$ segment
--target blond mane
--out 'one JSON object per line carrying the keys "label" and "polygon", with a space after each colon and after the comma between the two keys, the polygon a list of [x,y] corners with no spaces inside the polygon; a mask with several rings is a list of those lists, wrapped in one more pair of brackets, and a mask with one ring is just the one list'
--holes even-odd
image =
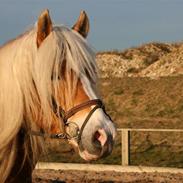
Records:
{"label": "blond mane", "polygon": [[[85,76],[92,78],[96,81],[96,71],[95,54],[91,47],[87,43],[79,34],[74,31],[63,26],[55,26],[52,32],[44,41],[41,46],[37,50],[36,41],[36,26],[17,39],[0,48],[0,182],[5,182],[11,170],[17,155],[18,134],[20,129],[33,130],[39,130],[39,126],[36,125],[35,121],[41,120],[45,130],[49,132],[50,127],[53,120],[52,97],[53,95],[56,100],[60,99],[65,102],[63,108],[67,109],[73,105],[73,98],[75,93],[78,80],[80,77]],[[43,150],[44,146],[42,145],[43,139],[39,137],[34,137],[27,133],[27,139],[24,144],[25,153],[27,157],[31,148],[33,155],[33,166],[38,158],[38,154]],[[65,75],[60,71],[64,71]]]}

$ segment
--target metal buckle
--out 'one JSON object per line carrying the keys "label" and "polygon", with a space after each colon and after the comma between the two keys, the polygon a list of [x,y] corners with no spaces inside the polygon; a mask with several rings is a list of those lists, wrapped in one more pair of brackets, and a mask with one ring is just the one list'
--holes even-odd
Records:
{"label": "metal buckle", "polygon": [[62,139],[66,139],[67,137],[67,135],[63,133],[59,133],[61,134],[53,134],[52,133],[51,138]]}

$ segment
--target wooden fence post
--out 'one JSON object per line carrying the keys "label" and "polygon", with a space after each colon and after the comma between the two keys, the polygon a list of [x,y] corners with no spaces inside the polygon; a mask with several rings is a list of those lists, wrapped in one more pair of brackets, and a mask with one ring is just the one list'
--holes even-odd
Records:
{"label": "wooden fence post", "polygon": [[122,160],[122,165],[124,166],[128,166],[130,163],[130,131],[127,129],[122,129],[121,134],[121,142],[122,154],[122,158],[121,156]]}

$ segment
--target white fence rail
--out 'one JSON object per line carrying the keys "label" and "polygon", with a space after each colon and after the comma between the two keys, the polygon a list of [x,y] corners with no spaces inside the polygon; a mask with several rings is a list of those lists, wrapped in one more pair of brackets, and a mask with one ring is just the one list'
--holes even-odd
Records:
{"label": "white fence rail", "polygon": [[140,173],[145,173],[143,172],[150,173],[171,173],[171,174],[175,173],[175,174],[179,173],[183,174],[183,169],[179,168],[158,167],[154,167],[136,166],[129,166],[113,165],[95,164],[85,164],[67,163],[56,163],[44,162],[40,162],[36,164],[36,169],[48,170],[70,170],[75,171],[73,170],[88,171],[98,171],[96,172],[112,171],[124,173],[133,173],[131,172]]}
{"label": "white fence rail", "polygon": [[128,166],[130,163],[130,132],[134,131],[139,132],[182,132],[183,134],[183,129],[139,129],[123,128],[118,128],[117,131],[120,132],[121,132],[121,156],[122,162],[120,163],[124,166]]}
{"label": "white fence rail", "polygon": [[166,172],[173,173],[182,173],[183,175],[183,169],[179,168],[158,167],[154,167],[134,166],[127,166],[130,165],[130,134],[132,131],[141,132],[175,132],[183,133],[183,129],[138,129],[122,128],[118,128],[117,131],[121,133],[121,154],[122,160],[121,164],[124,166],[118,165],[112,165],[94,164],[96,165],[88,164],[82,164],[62,163],[56,163],[44,162],[40,162],[36,165],[36,169],[45,169],[64,170],[78,170],[103,171],[107,171],[126,172],[138,172],[140,173],[145,172],[149,172],[153,173],[154,172],[158,172],[163,173],[161,172],[168,173]]}

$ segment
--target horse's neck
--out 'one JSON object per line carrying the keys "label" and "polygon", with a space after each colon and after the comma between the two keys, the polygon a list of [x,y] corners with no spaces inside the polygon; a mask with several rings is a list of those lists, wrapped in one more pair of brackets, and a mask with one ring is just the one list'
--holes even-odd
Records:
{"label": "horse's neck", "polygon": [[[18,139],[17,150],[18,148],[16,159],[14,165],[8,178],[6,182],[7,183],[20,183],[18,182],[25,183],[32,183],[32,174],[33,168],[31,162],[31,155],[29,154],[29,158],[26,157],[25,156],[25,153],[24,146],[23,146],[25,138],[23,136],[25,135],[20,131],[18,135],[19,135]],[[31,153],[31,149],[30,148],[30,152],[28,152]],[[24,156],[25,158],[24,160]]]}

